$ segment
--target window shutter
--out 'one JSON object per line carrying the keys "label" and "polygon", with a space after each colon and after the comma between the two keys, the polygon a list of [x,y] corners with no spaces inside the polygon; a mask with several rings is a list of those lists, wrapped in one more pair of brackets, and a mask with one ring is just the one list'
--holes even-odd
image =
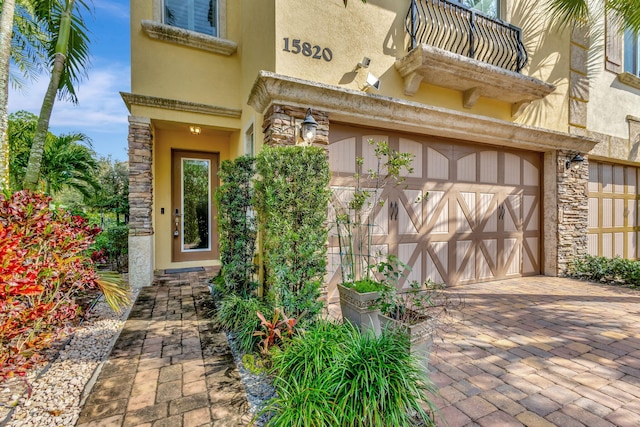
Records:
{"label": "window shutter", "polygon": [[615,73],[622,73],[622,35],[618,24],[615,18],[611,14],[607,14],[605,21],[605,69]]}

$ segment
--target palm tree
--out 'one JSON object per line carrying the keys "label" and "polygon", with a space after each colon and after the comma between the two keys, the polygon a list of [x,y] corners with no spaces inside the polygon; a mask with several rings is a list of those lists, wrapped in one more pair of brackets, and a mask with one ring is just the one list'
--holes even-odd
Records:
{"label": "palm tree", "polygon": [[[92,198],[97,188],[98,165],[88,137],[81,133],[71,133],[57,136],[49,132],[43,149],[42,170],[40,176],[39,185],[46,193],[53,195],[66,187],[72,188],[78,191],[87,198]],[[22,182],[30,155],[31,148],[38,121],[38,117],[30,112],[20,111],[9,115],[9,140],[11,151],[11,184]]]}
{"label": "palm tree", "polygon": [[91,148],[91,141],[87,136],[81,133],[73,133],[56,136],[49,133],[43,152],[41,177],[45,184],[45,193],[54,194],[66,187],[73,188],[89,199],[97,188],[98,184],[95,177],[99,168],[95,158],[95,154]]}
{"label": "palm tree", "polygon": [[9,187],[9,150],[7,129],[8,125],[8,98],[9,68],[11,52],[11,38],[13,31],[13,20],[15,8],[15,0],[3,0],[0,18],[0,191]]}
{"label": "palm tree", "polygon": [[78,102],[72,83],[76,83],[88,62],[88,46],[89,42],[86,28],[81,15],[81,8],[90,11],[83,0],[53,0],[49,1],[37,0],[40,2],[36,10],[36,15],[42,17],[48,32],[53,37],[49,46],[49,56],[52,65],[51,78],[42,105],[23,184],[23,188],[34,190],[38,184],[46,138],[48,133],[50,119],[56,96],[68,97],[74,102]]}
{"label": "palm tree", "polygon": [[9,161],[9,150],[7,129],[8,125],[8,86],[10,82],[18,87],[22,86],[22,80],[10,71],[10,60],[18,68],[24,77],[32,79],[43,69],[46,57],[44,48],[48,40],[47,35],[43,32],[40,24],[34,14],[33,0],[0,0],[1,9],[0,24],[0,190],[7,188],[10,182],[9,177],[10,166]]}

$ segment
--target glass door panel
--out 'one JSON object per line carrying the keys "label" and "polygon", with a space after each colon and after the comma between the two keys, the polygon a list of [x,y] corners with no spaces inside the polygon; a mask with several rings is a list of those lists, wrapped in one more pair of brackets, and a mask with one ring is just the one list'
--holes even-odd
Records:
{"label": "glass door panel", "polygon": [[178,151],[173,151],[173,158],[173,257],[173,261],[184,261],[214,259],[218,257],[218,253],[213,196],[217,182],[217,171],[218,159],[216,154]]}

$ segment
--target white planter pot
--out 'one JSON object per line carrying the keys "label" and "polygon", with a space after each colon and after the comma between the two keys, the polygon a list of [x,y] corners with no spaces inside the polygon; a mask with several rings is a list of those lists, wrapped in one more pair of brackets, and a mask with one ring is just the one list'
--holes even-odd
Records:
{"label": "white planter pot", "polygon": [[410,350],[411,354],[419,358],[426,372],[428,372],[428,365],[435,329],[435,321],[431,319],[419,322],[413,325],[409,325],[389,317],[379,312],[379,324],[381,329],[388,328],[398,328],[403,330],[409,334],[410,338]]}
{"label": "white planter pot", "polygon": [[363,331],[369,329],[373,330],[377,336],[380,332],[380,328],[378,315],[379,311],[375,306],[375,302],[380,296],[379,292],[358,293],[356,291],[341,284],[338,284],[338,288],[340,297],[340,305],[343,319],[348,321],[357,326]]}

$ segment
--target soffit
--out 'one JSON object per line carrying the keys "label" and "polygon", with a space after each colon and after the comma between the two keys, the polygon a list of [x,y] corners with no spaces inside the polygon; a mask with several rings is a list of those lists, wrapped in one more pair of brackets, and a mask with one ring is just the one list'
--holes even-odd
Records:
{"label": "soffit", "polygon": [[569,150],[583,152],[588,152],[598,143],[593,139],[462,112],[440,108],[419,103],[295,78],[260,70],[247,103],[262,115],[271,104],[281,104],[318,109],[328,113],[331,120],[371,127],[380,127],[420,134],[440,136],[468,141],[530,150],[542,152],[552,150]]}

